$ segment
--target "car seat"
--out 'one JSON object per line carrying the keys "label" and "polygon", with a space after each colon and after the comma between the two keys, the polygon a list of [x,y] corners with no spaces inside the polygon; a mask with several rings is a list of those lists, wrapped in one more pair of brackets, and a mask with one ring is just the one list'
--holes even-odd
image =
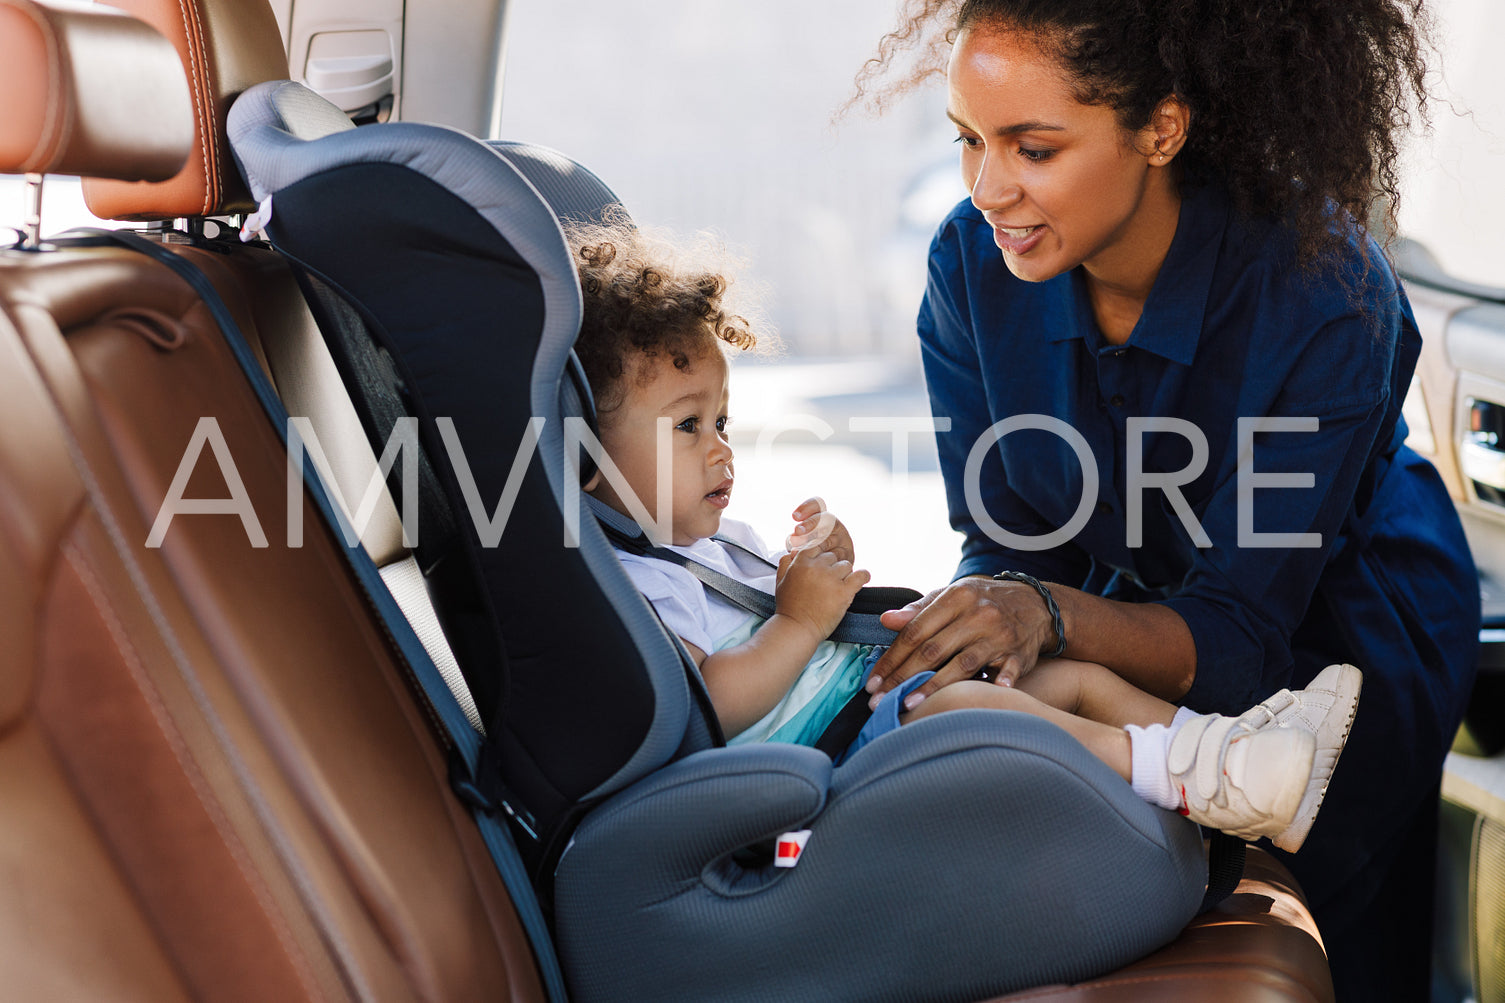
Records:
{"label": "car seat", "polygon": [[[229,135],[271,243],[360,315],[392,372],[390,391],[413,417],[452,518],[438,594],[456,596],[454,568],[469,572],[459,617],[438,605],[495,749],[501,796],[530,824],[516,831],[540,893],[553,899],[556,937],[570,990],[577,999],[963,999],[1110,970],[1170,940],[1198,908],[1207,878],[1196,826],[1140,801],[1119,778],[1058,729],[1025,715],[975,711],[928,719],[877,742],[837,770],[821,752],[790,746],[724,747],[693,666],[632,586],[581,496],[578,451],[590,415],[570,369],[580,307],[573,266],[556,218],[579,207],[548,204],[507,152],[448,128],[401,123],[359,128],[302,85],[283,81],[252,86],[231,108]],[[812,833],[797,868],[777,868],[749,849],[800,828]],[[881,952],[852,950],[881,930]]]}

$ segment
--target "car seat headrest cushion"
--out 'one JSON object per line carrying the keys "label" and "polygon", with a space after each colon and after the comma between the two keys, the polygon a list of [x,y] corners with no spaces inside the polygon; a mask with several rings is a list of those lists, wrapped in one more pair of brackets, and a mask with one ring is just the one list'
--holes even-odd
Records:
{"label": "car seat headrest cushion", "polygon": [[316,140],[335,133],[353,130],[357,127],[346,114],[333,104],[305,86],[289,81],[282,85],[273,84],[270,93],[270,100],[280,117],[283,127],[298,140]]}
{"label": "car seat headrest cushion", "polygon": [[486,144],[499,152],[530,182],[561,220],[578,220],[600,224],[610,216],[615,219],[627,221],[626,212],[616,194],[594,173],[558,151],[539,145],[521,142],[496,140]]}
{"label": "car seat headrest cushion", "polygon": [[169,42],[145,23],[107,7],[49,7],[26,0],[0,0],[0,108],[0,173],[51,173],[137,181],[166,179],[178,171],[188,155],[193,135],[193,110],[182,69]]}
{"label": "car seat headrest cushion", "polygon": [[281,30],[267,0],[111,0],[112,5],[123,9],[157,29],[176,48],[182,72],[186,71],[190,87],[193,136],[189,158],[178,173],[157,183],[128,184],[102,180],[85,182],[84,195],[91,212],[104,219],[157,220],[247,212],[255,208],[231,159],[226,132],[226,117],[235,98],[252,84],[288,78],[288,67]]}

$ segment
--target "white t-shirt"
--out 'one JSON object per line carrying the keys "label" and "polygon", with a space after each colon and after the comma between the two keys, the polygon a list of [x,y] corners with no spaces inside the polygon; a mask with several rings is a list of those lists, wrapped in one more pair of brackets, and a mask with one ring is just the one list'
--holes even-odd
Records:
{"label": "white t-shirt", "polygon": [[[748,623],[759,618],[709,590],[687,570],[669,562],[619,551],[618,555],[637,588],[648,598],[670,631],[708,655],[719,649],[718,642],[747,629]],[[689,546],[667,548],[770,595],[774,593],[776,572],[713,539],[702,539]],[[777,563],[752,526],[736,520],[722,519],[720,535]]]}
{"label": "white t-shirt", "polygon": [[[730,745],[773,740],[813,745],[830,722],[862,686],[875,646],[823,640],[782,700],[760,720],[728,741]],[[747,641],[764,620],[714,593],[684,568],[662,560],[617,551],[626,571],[672,632],[707,655]],[[715,539],[703,539],[689,546],[669,548],[732,578],[773,595],[776,571]],[[748,524],[723,518],[719,535],[776,562],[767,547]]]}

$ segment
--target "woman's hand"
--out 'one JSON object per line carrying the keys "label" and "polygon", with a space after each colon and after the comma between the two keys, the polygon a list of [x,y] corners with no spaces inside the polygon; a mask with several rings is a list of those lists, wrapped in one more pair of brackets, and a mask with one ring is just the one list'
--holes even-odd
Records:
{"label": "woman's hand", "polygon": [[870,578],[869,571],[853,569],[850,561],[839,559],[834,552],[811,548],[786,553],[779,562],[775,597],[776,615],[803,625],[815,633],[817,641],[825,640],[839,623],[857,592]]}
{"label": "woman's hand", "polygon": [[843,523],[828,511],[823,500],[817,496],[804,501],[793,511],[792,516],[797,525],[786,541],[786,548],[791,551],[810,549],[832,552],[838,560],[854,562],[855,558],[851,537]]}
{"label": "woman's hand", "polygon": [[866,685],[875,706],[880,696],[917,672],[934,669],[937,674],[904,700],[909,709],[943,686],[975,677],[981,669],[992,667],[994,684],[1009,686],[1033,668],[1043,651],[1057,643],[1049,613],[1039,594],[1027,584],[967,577],[899,609],[882,614],[882,624],[900,633],[874,667]]}

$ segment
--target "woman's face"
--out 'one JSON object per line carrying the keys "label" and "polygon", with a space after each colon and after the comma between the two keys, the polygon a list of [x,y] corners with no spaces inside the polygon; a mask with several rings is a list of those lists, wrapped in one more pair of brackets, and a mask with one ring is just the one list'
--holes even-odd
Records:
{"label": "woman's face", "polygon": [[1122,129],[1111,107],[1078,103],[1062,67],[1028,35],[988,26],[973,26],[958,36],[948,68],[948,114],[958,127],[962,172],[973,203],[989,223],[1009,271],[1024,281],[1044,281],[1084,263],[1092,277],[1108,281],[1141,273],[1169,214],[1172,234],[1179,204],[1162,159],[1155,154],[1156,133],[1150,128],[1135,134]]}

